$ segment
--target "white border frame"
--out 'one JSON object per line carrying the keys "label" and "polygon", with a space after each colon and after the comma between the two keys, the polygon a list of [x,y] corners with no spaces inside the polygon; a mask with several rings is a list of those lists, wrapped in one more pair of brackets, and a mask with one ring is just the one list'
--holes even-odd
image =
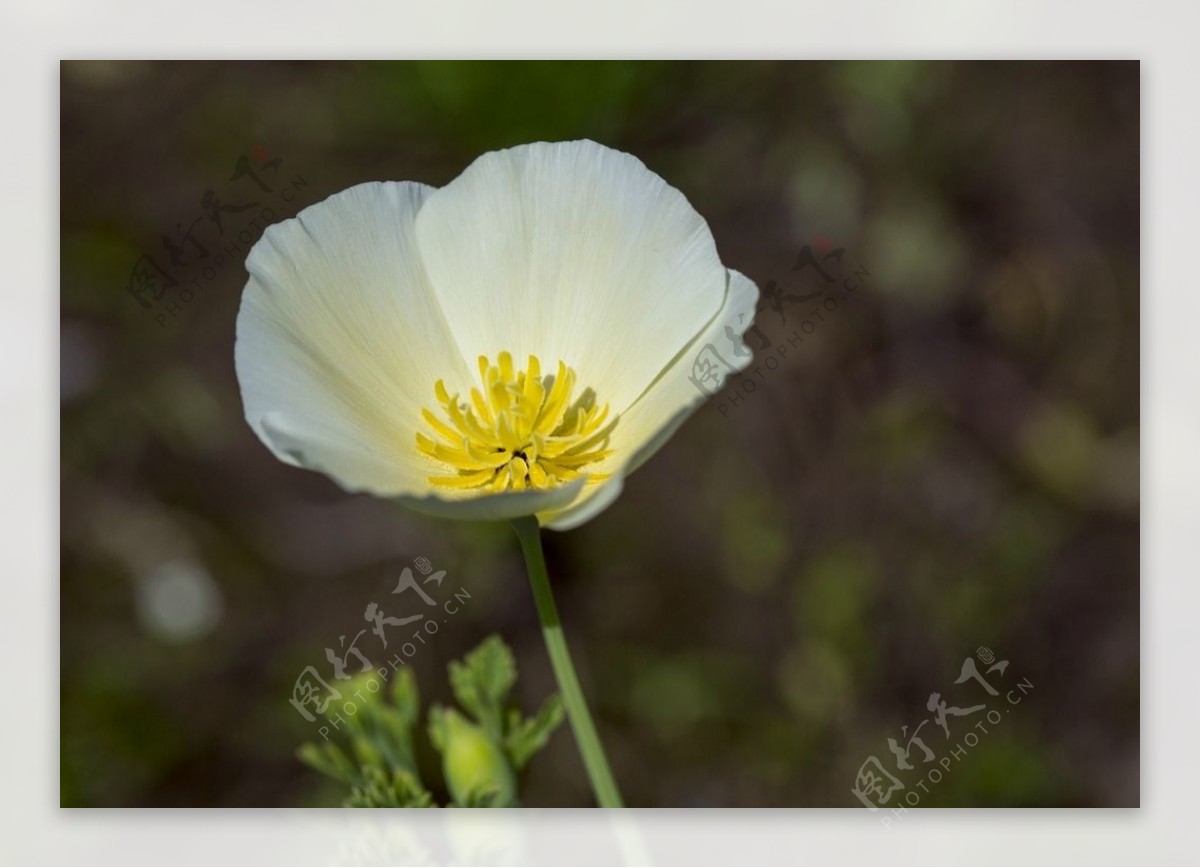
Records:
{"label": "white border frame", "polygon": [[[1193,494],[1200,489],[1200,417],[1196,328],[1200,308],[1192,268],[1197,182],[1197,4],[1158,2],[824,2],[606,0],[579,6],[556,0],[333,3],[302,0],[287,7],[222,1],[171,6],[135,0],[105,5],[51,0],[17,0],[0,10],[0,65],[6,133],[0,144],[5,207],[0,212],[6,279],[0,330],[0,391],[7,421],[0,461],[2,552],[0,659],[8,664],[0,743],[5,746],[0,784],[0,858],[22,863],[169,864],[325,864],[360,860],[467,864],[480,857],[526,864],[748,864],[1193,863],[1200,858],[1189,807],[1197,800],[1200,720],[1196,668],[1200,660],[1200,563]],[[891,831],[861,810],[598,812],[442,812],[391,814],[326,811],[65,811],[58,808],[58,251],[58,60],[65,57],[206,57],[970,57],[1139,58],[1143,77],[1143,314],[1142,809],[1113,811],[958,810],[913,812]]]}

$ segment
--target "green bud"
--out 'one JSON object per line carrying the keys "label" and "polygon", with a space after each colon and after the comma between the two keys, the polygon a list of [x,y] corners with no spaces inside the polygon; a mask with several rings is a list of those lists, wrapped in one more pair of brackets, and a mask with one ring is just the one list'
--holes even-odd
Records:
{"label": "green bud", "polygon": [[470,722],[456,711],[436,709],[431,716],[430,732],[432,740],[443,756],[443,770],[450,794],[458,805],[477,805],[483,799],[492,807],[511,807],[516,800],[516,783],[514,771],[503,751],[481,727]]}

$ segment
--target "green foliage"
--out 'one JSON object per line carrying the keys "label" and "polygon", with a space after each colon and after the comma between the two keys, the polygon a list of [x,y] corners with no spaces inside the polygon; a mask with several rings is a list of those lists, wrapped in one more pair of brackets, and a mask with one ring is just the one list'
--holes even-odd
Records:
{"label": "green foliage", "polygon": [[502,705],[517,680],[516,664],[511,652],[498,636],[493,635],[464,657],[461,662],[451,662],[449,666],[449,676],[452,689],[459,705],[479,722],[494,739],[502,735]]}
{"label": "green foliage", "polygon": [[[511,807],[517,803],[517,775],[546,743],[565,716],[559,697],[550,696],[534,717],[525,718],[518,708],[506,705],[518,676],[512,652],[495,634],[448,668],[452,691],[463,712],[436,706],[429,711],[428,732],[433,747],[441,754],[443,772],[453,807]],[[320,773],[351,788],[345,807],[436,807],[435,799],[423,784],[416,763],[413,736],[420,714],[420,698],[411,672],[401,670],[386,695],[375,672],[358,675],[345,689],[362,700],[355,715],[347,717],[343,741],[301,745],[297,758]]]}
{"label": "green foliage", "polygon": [[562,723],[564,716],[564,709],[559,695],[552,695],[547,699],[534,717],[522,719],[520,712],[515,709],[510,711],[507,730],[505,736],[505,747],[514,766],[518,771],[522,769],[532,756],[542,749],[558,726]]}
{"label": "green foliage", "polygon": [[362,774],[365,781],[364,785],[353,787],[350,795],[345,802],[345,807],[401,807],[424,808],[436,807],[433,797],[421,784],[418,778],[412,773],[398,770],[392,772],[390,776],[384,769],[377,767],[364,767]]}

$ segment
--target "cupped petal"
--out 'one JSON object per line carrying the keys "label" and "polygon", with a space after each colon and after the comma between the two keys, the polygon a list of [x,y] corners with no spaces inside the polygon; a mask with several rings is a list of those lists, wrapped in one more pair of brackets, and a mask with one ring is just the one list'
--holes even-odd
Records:
{"label": "cupped petal", "polygon": [[682,195],[632,156],[589,141],[529,144],[481,156],[456,179],[430,197],[417,216],[416,233],[421,255],[447,320],[465,357],[489,356],[508,350],[519,360],[533,354],[550,366],[561,360],[578,372],[580,389],[594,388],[597,399],[621,413],[720,310],[725,291],[726,275],[707,224]]}
{"label": "cupped petal", "polygon": [[756,284],[739,273],[729,270],[728,285],[720,311],[701,329],[652,384],[621,417],[612,434],[609,446],[614,455],[590,470],[612,474],[606,480],[585,487],[578,500],[564,508],[539,514],[539,522],[555,530],[571,529],[591,519],[614,501],[622,489],[623,478],[651,457],[701,404],[721,388],[728,376],[749,366],[753,355],[742,339],[753,320],[759,294]]}
{"label": "cupped petal", "polygon": [[[283,414],[269,414],[263,421],[271,446],[288,463],[326,474],[351,491],[370,490],[393,486],[398,491],[430,487],[411,483],[403,472],[405,466],[374,450],[371,444],[356,440],[343,430],[311,424],[295,425]],[[466,493],[440,491],[426,494],[392,494],[390,498],[401,505],[426,515],[463,520],[502,520],[564,508],[579,496],[585,481],[581,478],[566,485],[547,490],[510,491],[479,496]]]}
{"label": "cupped petal", "polygon": [[235,361],[247,421],[263,442],[284,462],[323,471],[350,490],[366,490],[380,495],[428,493],[428,466],[412,445],[421,406],[430,402],[433,382],[443,377],[451,384],[468,384],[470,374],[444,318],[416,250],[413,227],[417,214],[434,190],[421,184],[389,182],[357,185],[303,210],[297,217],[269,227],[247,257],[248,280],[238,315]]}
{"label": "cupped petal", "polygon": [[499,521],[561,509],[567,506],[579,496],[585,484],[585,480],[580,478],[551,489],[512,491],[485,495],[463,496],[454,499],[443,493],[422,496],[406,495],[395,498],[401,504],[413,510],[430,516],[466,520]]}

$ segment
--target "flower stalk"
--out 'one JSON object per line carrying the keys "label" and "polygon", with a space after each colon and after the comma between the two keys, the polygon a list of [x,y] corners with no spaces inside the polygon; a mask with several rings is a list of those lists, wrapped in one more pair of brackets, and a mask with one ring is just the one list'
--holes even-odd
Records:
{"label": "flower stalk", "polygon": [[513,520],[512,524],[519,540],[525,560],[536,607],[551,663],[567,715],[599,806],[603,808],[620,808],[624,806],[577,677],[553,597],[541,543],[539,524],[534,516],[525,516]]}

